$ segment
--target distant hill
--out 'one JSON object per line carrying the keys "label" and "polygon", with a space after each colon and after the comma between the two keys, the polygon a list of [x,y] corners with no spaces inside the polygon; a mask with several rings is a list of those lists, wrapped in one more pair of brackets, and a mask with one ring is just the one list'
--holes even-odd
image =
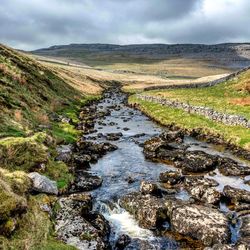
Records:
{"label": "distant hill", "polygon": [[236,69],[248,66],[250,65],[250,43],[227,43],[223,44],[208,45],[200,44],[147,44],[125,45],[101,44],[80,44],[58,45],[33,51],[31,52],[38,55],[57,57],[61,57],[66,58],[80,62],[88,63],[94,65],[103,63],[126,62],[135,62],[147,60],[166,60],[176,58],[184,58],[204,60],[214,62],[227,68],[231,68]]}

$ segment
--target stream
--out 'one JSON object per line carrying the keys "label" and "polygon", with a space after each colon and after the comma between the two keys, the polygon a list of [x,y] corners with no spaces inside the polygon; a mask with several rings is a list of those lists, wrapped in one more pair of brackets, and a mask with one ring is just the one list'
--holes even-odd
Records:
{"label": "stream", "polygon": [[[232,244],[238,243],[240,238],[241,223],[235,209],[231,210],[230,203],[222,194],[225,188],[229,187],[228,193],[235,191],[239,199],[243,198],[243,207],[238,207],[246,221],[245,225],[247,232],[250,225],[247,217],[250,212],[247,204],[250,200],[248,192],[250,191],[250,175],[245,174],[236,176],[228,174],[222,175],[217,166],[211,171],[204,171],[200,174],[182,174],[182,182],[173,187],[164,186],[159,177],[161,173],[179,173],[174,164],[167,161],[154,161],[146,159],[143,149],[144,142],[154,137],[158,138],[164,132],[171,133],[168,129],[157,124],[151,120],[141,112],[126,105],[128,96],[115,88],[104,93],[103,98],[98,103],[86,108],[83,116],[91,128],[81,139],[76,146],[75,157],[78,163],[76,174],[76,179],[68,195],[59,199],[60,209],[56,218],[56,230],[58,237],[66,243],[73,245],[80,249],[135,249],[153,249],[157,250],[164,249],[184,249],[200,245],[200,241],[196,241],[172,231],[172,224],[167,222],[166,217],[159,227],[154,224],[142,228],[140,224],[145,217],[147,223],[151,223],[152,211],[159,211],[157,206],[165,207],[162,202],[175,202],[180,209],[187,209],[182,216],[189,210],[190,216],[186,219],[184,228],[182,224],[182,217],[180,219],[178,230],[187,235],[192,234],[193,230],[192,226],[193,216],[198,216],[195,232],[206,230],[200,236],[196,234],[193,238],[206,237],[202,240],[207,246],[213,244],[214,240],[221,242],[217,232],[222,226],[224,231],[220,235],[224,237],[223,241]],[[236,157],[229,152],[215,145],[200,141],[185,135],[181,142],[176,143],[180,149],[179,157],[185,154],[184,159],[188,160],[191,154],[191,159],[198,154],[197,161],[205,153],[204,165],[216,158],[217,165],[221,160],[227,173],[228,170],[227,164],[231,164],[229,171],[242,171],[249,174],[250,170],[246,162]],[[153,196],[140,193],[142,182],[157,184],[157,188],[161,193],[162,199]],[[124,209],[123,198],[128,196],[132,197],[126,204],[132,209],[139,204],[144,204],[136,213],[143,217],[139,222],[133,214]],[[121,239],[130,240],[121,247],[117,248],[117,243]],[[61,149],[71,152],[72,145],[65,145]],[[198,164],[196,160],[192,164],[196,167],[203,167],[203,163]],[[91,160],[96,151],[99,155],[93,163]],[[203,197],[199,197],[199,192],[208,195]],[[145,203],[145,199],[149,199],[150,207]],[[216,216],[222,218],[217,224]],[[179,217],[172,219],[177,223]],[[239,190],[246,193],[238,194]],[[229,189],[238,188],[233,191]],[[207,222],[203,226],[203,221]]]}
{"label": "stream", "polygon": [[[91,165],[90,172],[102,177],[103,181],[102,186],[91,192],[94,199],[94,209],[99,212],[109,221],[111,228],[110,242],[113,249],[116,240],[120,235],[125,234],[129,236],[133,239],[139,239],[147,242],[151,249],[178,249],[178,242],[172,239],[165,237],[157,236],[153,231],[141,228],[133,217],[125,210],[119,206],[119,198],[128,193],[139,190],[139,187],[142,180],[147,180],[157,183],[159,178],[159,173],[175,169],[174,167],[163,163],[159,163],[146,160],[143,153],[142,142],[167,130],[152,121],[140,112],[125,105],[127,96],[118,90],[114,90],[105,94],[104,97],[97,106],[97,110],[101,111],[109,109],[111,113],[103,118],[96,120],[95,127],[96,132],[89,135],[86,138],[91,140],[92,136],[99,138],[96,142],[105,142],[106,140],[99,134],[116,133],[122,133],[120,139],[111,143],[117,145],[118,150],[107,154],[96,163]],[[188,150],[201,150],[210,154],[224,156],[240,161],[227,151],[217,151],[215,146],[189,137],[185,137],[183,144],[188,145]],[[250,191],[250,186],[245,184],[243,179],[238,177],[228,177],[221,175],[217,170],[216,175],[206,177],[214,179],[219,183],[218,189],[222,190],[225,185],[229,185]],[[191,197],[185,190],[181,189],[175,195],[176,199],[187,200]],[[232,238],[237,240],[238,234],[237,229],[232,229]],[[221,211],[227,211],[225,204],[220,204]],[[127,181],[132,178],[131,182]]]}

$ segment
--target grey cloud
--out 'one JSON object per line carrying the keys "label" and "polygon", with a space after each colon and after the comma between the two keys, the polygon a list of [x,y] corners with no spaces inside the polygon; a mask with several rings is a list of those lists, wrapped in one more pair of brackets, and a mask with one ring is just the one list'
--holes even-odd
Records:
{"label": "grey cloud", "polygon": [[[211,6],[211,0],[107,0],[105,1],[95,0],[13,0],[1,0],[0,11],[0,42],[8,44],[14,47],[28,50],[57,44],[80,43],[119,43],[123,44],[128,43],[158,42],[171,43],[211,43],[237,41],[241,42],[245,41],[249,41],[250,33],[248,26],[250,22],[250,4],[249,0],[220,0],[221,5]],[[224,7],[229,14],[223,13]]]}

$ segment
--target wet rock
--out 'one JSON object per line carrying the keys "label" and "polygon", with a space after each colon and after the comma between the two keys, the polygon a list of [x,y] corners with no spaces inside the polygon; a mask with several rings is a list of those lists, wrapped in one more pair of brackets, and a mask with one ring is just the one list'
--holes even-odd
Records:
{"label": "wet rock", "polygon": [[214,204],[218,204],[222,195],[219,191],[217,191],[215,187],[219,185],[216,181],[211,179],[200,177],[195,177],[187,176],[185,180],[185,186],[190,195],[197,200],[201,201],[205,203]]}
{"label": "wet rock", "polygon": [[235,161],[229,158],[219,158],[218,162],[218,166],[219,170],[223,175],[228,176],[241,176],[250,175],[250,167],[245,165],[241,165]]}
{"label": "wet rock", "polygon": [[153,244],[146,240],[139,239],[135,238],[137,239],[131,239],[131,243],[124,248],[124,250],[136,250],[134,249],[139,250],[155,250],[156,248]]}
{"label": "wet rock", "polygon": [[57,195],[58,193],[57,183],[56,182],[51,180],[45,176],[41,175],[40,174],[36,172],[31,172],[33,173],[29,173],[28,176],[32,181],[32,190],[37,192],[51,194]]}
{"label": "wet rock", "polygon": [[95,189],[101,186],[102,182],[102,178],[101,177],[96,175],[91,175],[93,174],[83,171],[78,171],[77,170],[76,175],[74,182],[71,186],[69,192],[72,193],[77,192],[90,191]]}
{"label": "wet rock", "polygon": [[185,149],[181,146],[180,145],[176,145],[170,144],[159,137],[155,137],[148,140],[144,143],[144,148],[143,152],[146,158],[151,159],[158,158],[163,160],[167,160],[174,161],[182,159],[184,152],[185,154]]}
{"label": "wet rock", "polygon": [[250,203],[250,192],[245,190],[232,187],[227,185],[227,186],[224,187],[223,192],[225,197],[229,198],[233,201],[235,202],[239,201],[243,202]]}
{"label": "wet rock", "polygon": [[131,184],[135,182],[135,179],[132,177],[130,176],[125,179],[129,184]]}
{"label": "wet rock", "polygon": [[183,158],[184,159],[180,161],[176,161],[175,164],[176,167],[181,168],[183,173],[200,173],[214,170],[216,168],[217,162],[217,157],[215,156],[210,155],[202,151],[190,151],[186,152]]}
{"label": "wet rock", "polygon": [[84,218],[82,210],[85,209],[84,216],[91,212],[92,206],[92,197],[88,194],[74,194],[67,197],[60,198],[58,202],[59,204],[59,208],[56,212],[55,221],[55,228],[58,238],[67,244],[72,245],[79,249],[88,249],[92,250],[101,249],[101,250],[108,249],[108,243],[105,241],[108,237],[109,232],[105,232],[99,229],[94,222],[93,224]]}
{"label": "wet rock", "polygon": [[73,158],[74,158],[74,163],[75,163],[77,168],[84,169],[89,167],[89,163],[91,162],[92,158],[90,155],[86,154],[77,155],[75,154]]}
{"label": "wet rock", "polygon": [[161,196],[161,192],[158,187],[157,184],[151,182],[145,181],[141,181],[140,188],[140,192],[144,195],[149,194],[159,196]]}
{"label": "wet rock", "polygon": [[165,207],[163,202],[161,199],[154,196],[147,195],[143,195],[140,193],[135,192],[129,194],[125,196],[120,199],[120,205],[135,217],[138,221],[140,226],[144,227],[145,228],[155,228],[157,225],[162,223],[166,218]]}
{"label": "wet rock", "polygon": [[124,132],[125,131],[131,130],[127,127],[123,128]]}
{"label": "wet rock", "polygon": [[115,247],[118,250],[123,250],[127,245],[131,243],[131,238],[127,235],[123,234],[119,236],[116,242]]}
{"label": "wet rock", "polygon": [[106,154],[106,153],[111,152],[119,148],[117,146],[107,142],[103,143],[96,143],[82,139],[77,142],[77,148],[78,154],[82,154],[90,155],[92,159],[96,157],[92,157],[94,156],[98,156],[98,158],[99,158]]}
{"label": "wet rock", "polygon": [[226,216],[222,213],[215,209],[209,207],[193,204],[188,204],[182,201],[171,200],[167,200],[165,203],[167,209],[167,213],[169,217],[172,230],[177,232],[191,237],[195,239],[201,240],[205,246],[211,246],[218,243],[227,243],[230,238],[230,234],[228,224],[228,220]]}
{"label": "wet rock", "polygon": [[184,135],[183,131],[179,130],[177,131],[168,131],[161,134],[160,137],[161,138],[166,142],[170,143],[171,142],[175,142],[179,143],[183,142],[184,136]]}
{"label": "wet rock", "polygon": [[118,133],[110,133],[106,134],[106,139],[111,141],[115,141],[120,139],[121,138],[123,134],[120,132]]}
{"label": "wet rock", "polygon": [[[242,216],[241,218],[240,235],[241,236],[240,239],[239,243],[243,245],[243,246],[247,246],[249,247],[250,245],[250,215],[245,215],[247,216]],[[249,249],[249,248],[245,248],[248,249]],[[243,247],[242,249],[244,249]]]}
{"label": "wet rock", "polygon": [[176,171],[167,171],[169,172],[160,173],[160,174],[159,178],[161,182],[166,183],[170,185],[175,185],[179,183],[183,180],[183,177],[180,172]]}

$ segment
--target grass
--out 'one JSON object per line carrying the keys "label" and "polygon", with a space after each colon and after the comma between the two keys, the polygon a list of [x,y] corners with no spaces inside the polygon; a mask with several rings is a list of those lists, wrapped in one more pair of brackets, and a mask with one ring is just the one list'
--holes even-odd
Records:
{"label": "grass", "polygon": [[230,114],[242,115],[250,120],[250,70],[248,70],[235,79],[222,83],[215,86],[206,88],[186,89],[164,90],[160,91],[160,90],[144,92],[145,94],[157,96],[173,100],[177,100],[183,102],[189,103],[193,105],[210,107],[218,111]]}
{"label": "grass", "polygon": [[21,250],[25,249],[30,250],[75,250],[76,248],[72,246],[65,245],[65,244],[57,240],[53,234],[53,226],[50,219],[48,213],[42,211],[40,207],[46,204],[51,205],[51,201],[49,197],[45,195],[40,195],[36,196],[30,196],[28,200],[28,212],[22,215],[19,222],[22,226],[9,238],[3,237],[5,236],[0,236],[0,245],[3,249],[10,250]]}
{"label": "grass", "polygon": [[250,130],[239,126],[228,126],[214,122],[202,116],[194,114],[190,114],[182,110],[160,105],[160,104],[150,102],[139,99],[134,96],[129,96],[129,104],[138,104],[141,110],[154,119],[163,125],[169,125],[174,124],[182,128],[186,129],[190,131],[194,129],[200,129],[204,134],[208,133],[216,135],[219,135],[224,138],[225,141],[233,143],[236,145],[244,148],[250,150]]}

